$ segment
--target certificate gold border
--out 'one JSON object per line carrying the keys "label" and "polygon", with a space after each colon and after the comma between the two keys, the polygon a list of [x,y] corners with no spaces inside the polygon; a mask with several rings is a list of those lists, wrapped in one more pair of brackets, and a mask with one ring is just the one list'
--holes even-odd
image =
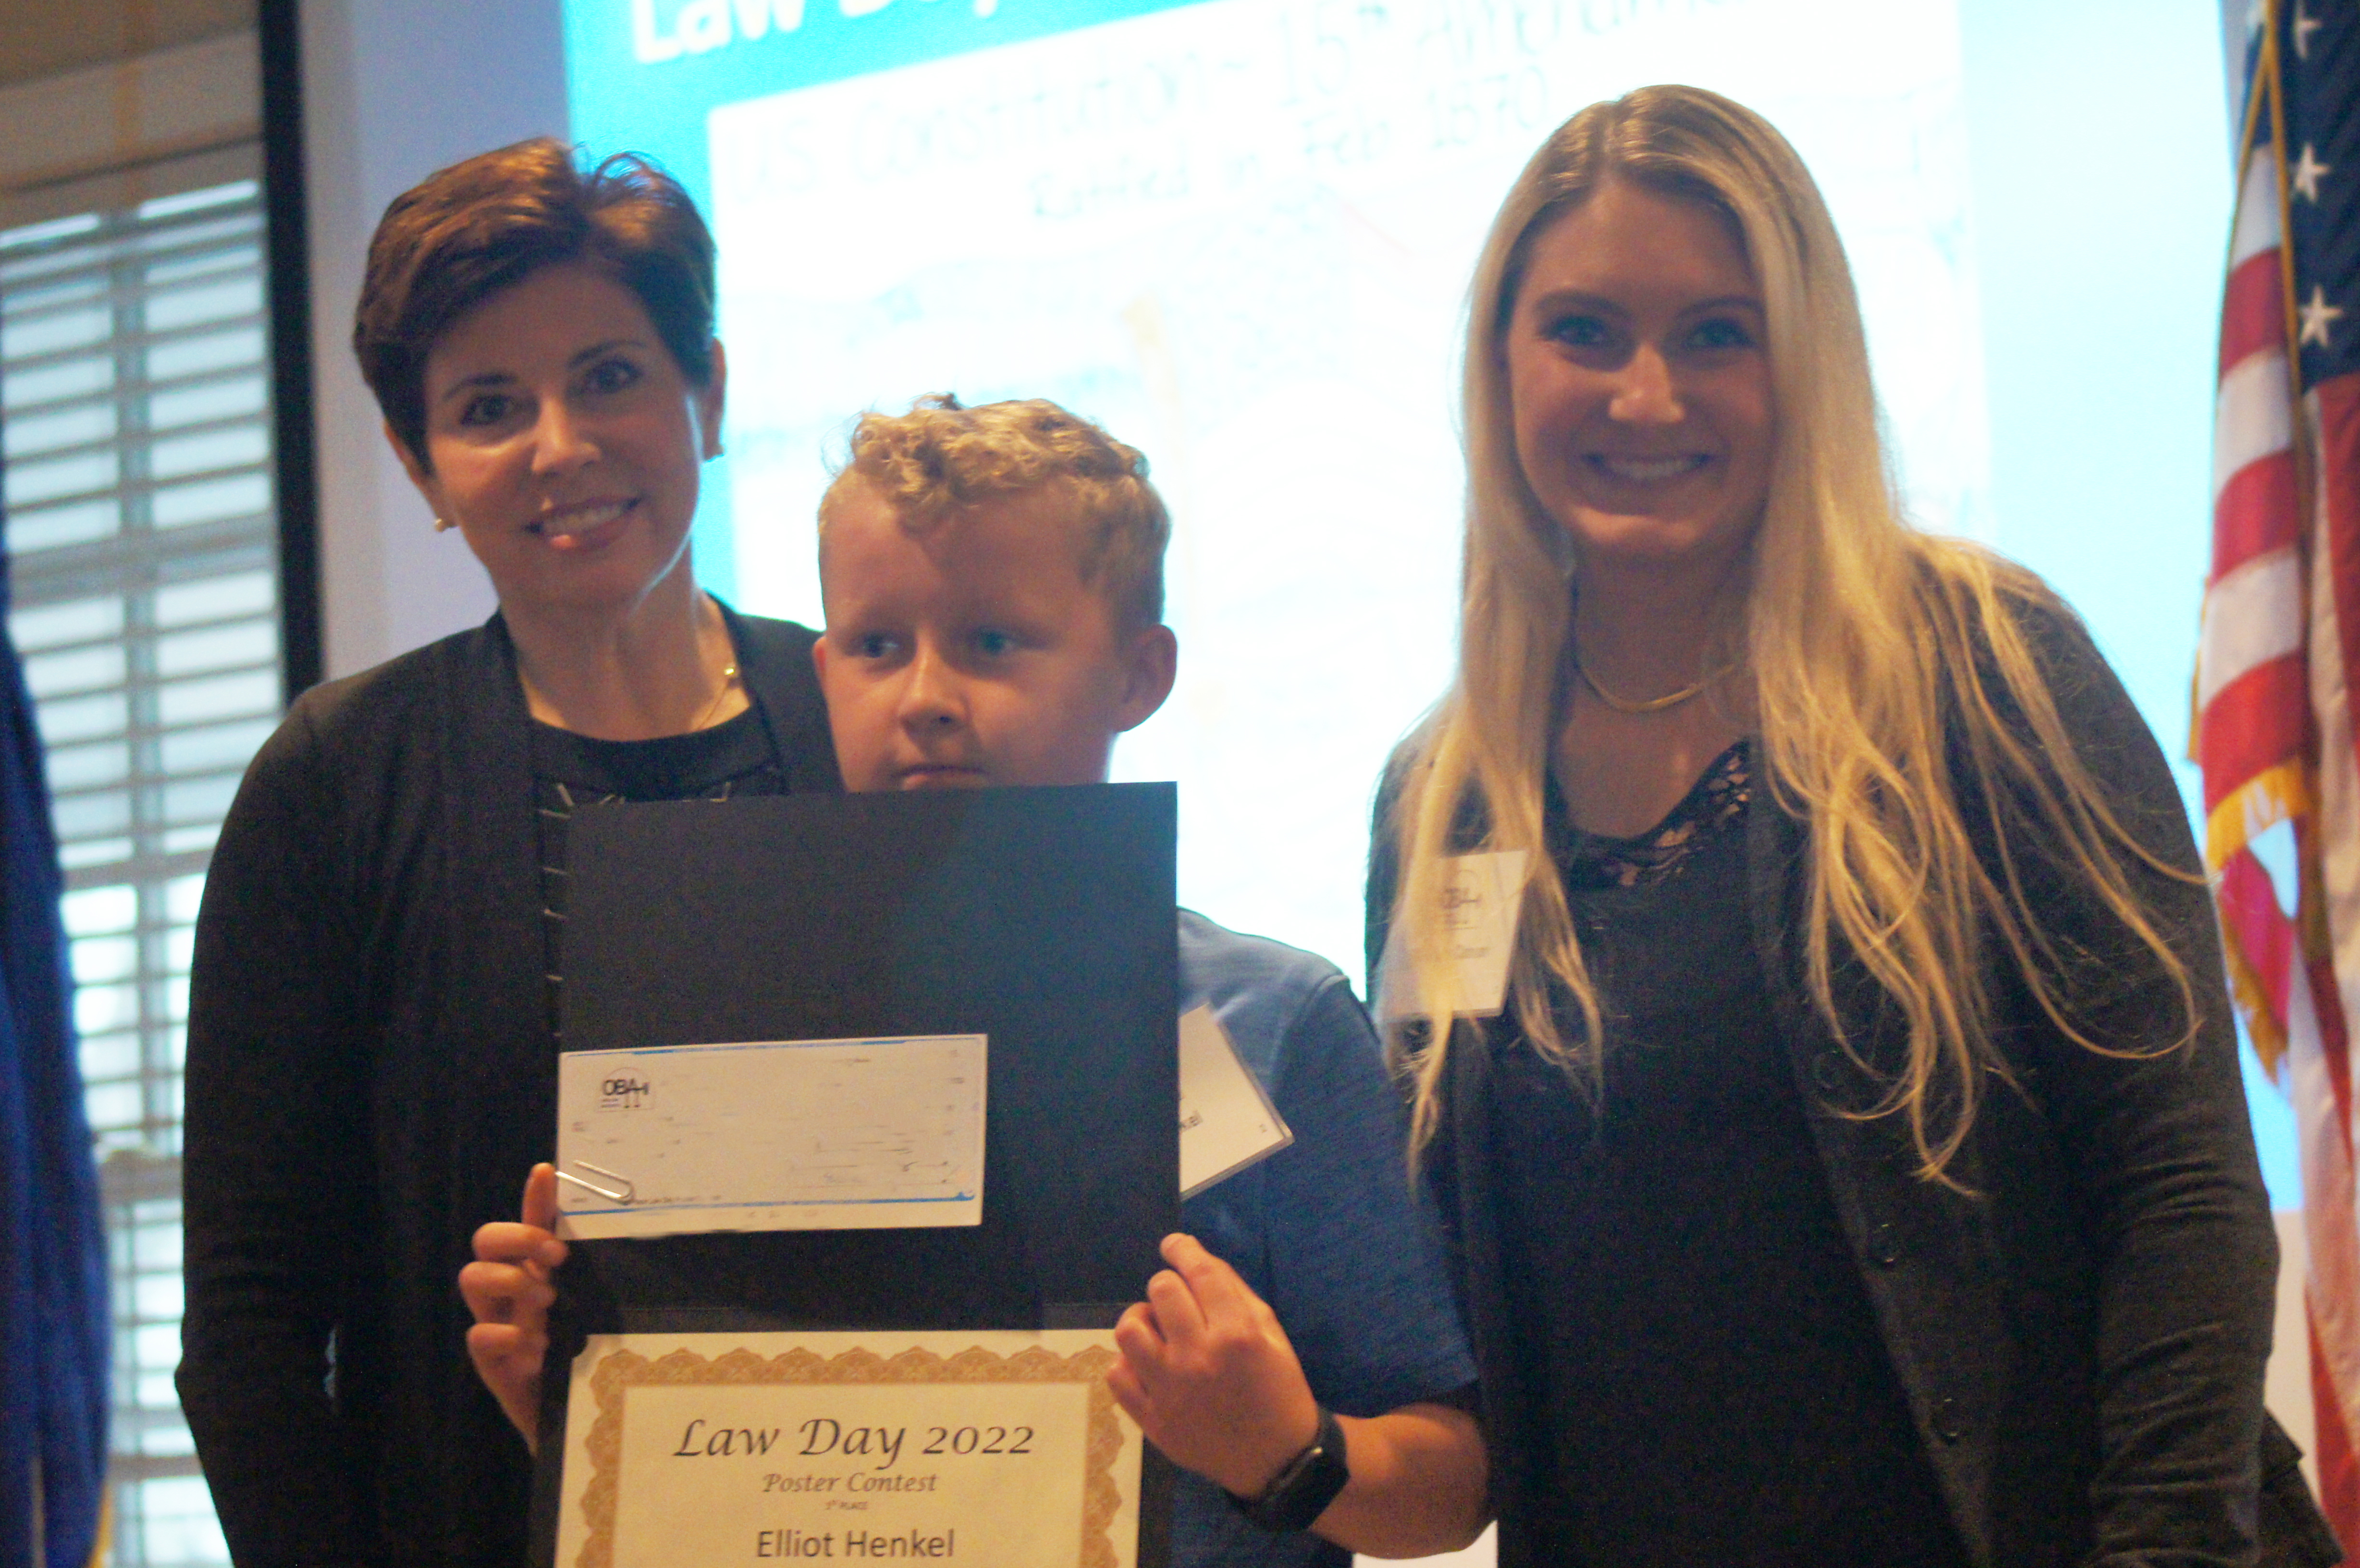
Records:
{"label": "certificate gold border", "polygon": [[1095,1345],[1065,1357],[1034,1345],[1008,1357],[977,1345],[949,1357],[914,1347],[887,1359],[860,1347],[826,1358],[801,1347],[767,1359],[741,1347],[712,1359],[683,1348],[653,1361],[625,1348],[602,1356],[588,1379],[599,1410],[585,1441],[592,1470],[580,1502],[587,1534],[574,1568],[613,1568],[615,1514],[618,1500],[626,1391],[633,1387],[953,1383],[1079,1383],[1088,1385],[1081,1549],[1082,1568],[1117,1568],[1120,1559],[1109,1530],[1121,1506],[1120,1489],[1110,1473],[1125,1442],[1105,1374],[1117,1359],[1113,1351]]}

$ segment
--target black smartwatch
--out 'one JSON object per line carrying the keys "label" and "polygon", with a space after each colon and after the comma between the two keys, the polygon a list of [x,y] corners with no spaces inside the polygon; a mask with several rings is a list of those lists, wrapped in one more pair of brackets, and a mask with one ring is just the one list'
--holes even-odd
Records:
{"label": "black smartwatch", "polygon": [[1335,1414],[1322,1406],[1318,1426],[1311,1444],[1288,1463],[1258,1496],[1250,1499],[1226,1493],[1231,1505],[1252,1524],[1273,1533],[1306,1530],[1347,1486],[1349,1479],[1344,1435]]}

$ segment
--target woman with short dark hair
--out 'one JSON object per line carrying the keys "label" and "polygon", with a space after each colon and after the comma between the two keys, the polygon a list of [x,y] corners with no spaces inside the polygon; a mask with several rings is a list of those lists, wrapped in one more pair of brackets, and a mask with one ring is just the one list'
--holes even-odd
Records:
{"label": "woman with short dark hair", "polygon": [[546,267],[575,264],[601,273],[630,290],[683,375],[696,387],[709,387],[716,376],[714,245],[699,212],[677,182],[635,155],[618,155],[585,172],[577,168],[571,148],[542,137],[486,153],[444,169],[389,203],[370,245],[353,337],[355,356],[399,449],[422,453],[427,426],[424,390],[427,357],[444,329],[475,304]]}
{"label": "woman with short dark hair", "polygon": [[468,1365],[465,1309],[451,1286],[479,1224],[509,1216],[529,1169],[552,1147],[567,822],[574,811],[615,800],[712,799],[839,788],[804,627],[738,615],[696,586],[688,541],[703,461],[717,454],[727,363],[714,336],[713,242],[684,191],[644,160],[619,157],[584,172],[563,144],[540,139],[480,156],[434,175],[390,206],[371,245],[354,341],[397,454],[443,529],[457,530],[491,576],[500,610],[485,625],[304,694],[249,770],[216,848],[198,926],[188,1028],[185,1185],[188,1298],[180,1390],[233,1554],[242,1563],[513,1563],[523,1554],[527,1453]]}

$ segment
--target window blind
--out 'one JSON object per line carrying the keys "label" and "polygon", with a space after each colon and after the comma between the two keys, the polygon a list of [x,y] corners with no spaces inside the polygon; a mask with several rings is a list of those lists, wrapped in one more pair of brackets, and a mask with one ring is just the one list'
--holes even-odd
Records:
{"label": "window blind", "polygon": [[0,486],[14,597],[9,626],[36,702],[67,887],[64,902],[83,1077],[109,1228],[115,1328],[113,1563],[132,1568],[228,1561],[170,1378],[179,1360],[181,1078],[192,924],[213,843],[246,762],[275,726],[283,705],[261,199],[257,181],[244,180],[0,232]]}

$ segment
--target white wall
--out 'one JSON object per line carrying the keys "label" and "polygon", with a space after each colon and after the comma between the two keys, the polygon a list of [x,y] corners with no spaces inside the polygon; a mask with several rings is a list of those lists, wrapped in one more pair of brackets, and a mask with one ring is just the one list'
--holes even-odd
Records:
{"label": "white wall", "polygon": [[320,487],[325,667],[330,677],[350,673],[486,617],[494,604],[488,583],[455,532],[440,535],[384,442],[375,404],[358,376],[349,343],[366,240],[389,201],[429,173],[466,156],[532,136],[567,132],[561,22],[555,0],[307,0],[300,7]]}

